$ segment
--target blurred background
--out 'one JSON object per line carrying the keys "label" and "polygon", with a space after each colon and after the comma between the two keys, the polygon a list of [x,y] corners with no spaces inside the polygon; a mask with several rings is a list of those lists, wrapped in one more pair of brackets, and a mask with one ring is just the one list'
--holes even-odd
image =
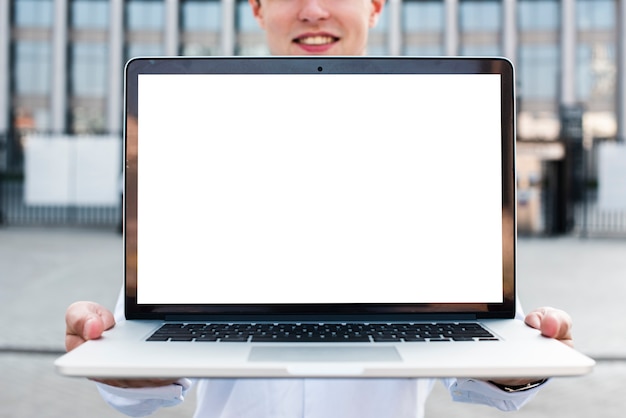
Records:
{"label": "blurred background", "polygon": [[[43,224],[116,225],[120,216],[119,170],[120,172],[124,63],[131,57],[143,55],[258,55],[267,53],[263,35],[244,0],[3,0],[0,7],[0,223],[7,225]],[[370,55],[502,55],[514,62],[517,73],[519,228],[521,234],[548,235],[567,233],[594,234],[626,234],[625,197],[612,190],[623,190],[626,126],[626,5],[620,0],[390,0],[370,38]]]}
{"label": "blurred background", "polygon": [[[267,55],[263,34],[253,18],[247,0],[0,0],[0,318],[0,417],[68,417],[85,415],[104,417],[120,416],[102,403],[90,382],[56,376],[51,363],[63,350],[63,314],[68,304],[79,299],[97,300],[112,308],[121,282],[121,182],[123,87],[123,66],[130,57],[150,55]],[[626,314],[624,301],[626,262],[626,0],[388,0],[380,22],[370,35],[369,55],[497,55],[509,57],[517,69],[517,133],[518,209],[520,294],[527,308],[546,305],[559,306],[574,315],[577,347],[600,361],[594,374],[583,378],[554,380],[524,412],[522,416],[622,416],[626,403],[620,391],[626,382]],[[452,405],[439,390],[429,403],[428,416],[496,416],[500,413],[483,408]],[[191,416],[193,401],[182,407],[160,412],[159,416]]]}

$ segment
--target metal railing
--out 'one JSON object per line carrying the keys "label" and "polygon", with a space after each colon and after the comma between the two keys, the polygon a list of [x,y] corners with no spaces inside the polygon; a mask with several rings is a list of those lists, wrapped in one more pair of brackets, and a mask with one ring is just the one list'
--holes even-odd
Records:
{"label": "metal railing", "polygon": [[73,225],[118,227],[121,221],[121,209],[120,205],[112,206],[80,206],[26,205],[24,198],[24,183],[22,178],[0,174],[0,222],[5,225]]}
{"label": "metal railing", "polygon": [[5,133],[0,133],[0,225],[39,225],[54,226],[58,225],[85,226],[98,226],[119,228],[121,224],[121,207],[119,203],[107,205],[41,204],[35,204],[29,203],[25,196],[26,189],[24,155],[21,138]]}
{"label": "metal railing", "polygon": [[597,193],[594,189],[587,191],[585,199],[575,207],[575,225],[574,232],[583,237],[626,237],[626,210],[607,210],[603,209],[598,205],[597,198]]}

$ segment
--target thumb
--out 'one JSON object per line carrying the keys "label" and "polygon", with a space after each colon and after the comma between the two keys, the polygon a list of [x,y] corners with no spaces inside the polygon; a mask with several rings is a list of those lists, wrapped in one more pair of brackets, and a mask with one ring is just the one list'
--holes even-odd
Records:
{"label": "thumb", "polygon": [[558,309],[546,307],[534,310],[527,315],[525,320],[526,324],[541,331],[542,335],[550,338],[554,338],[568,345],[573,346],[573,341],[571,332],[572,324],[571,317],[565,312]]}
{"label": "thumb", "polygon": [[98,304],[93,302],[76,302],[68,307],[65,318],[66,322],[66,347],[68,351],[74,348],[88,340],[99,338],[104,331],[114,326],[115,321],[112,313],[105,308]]}

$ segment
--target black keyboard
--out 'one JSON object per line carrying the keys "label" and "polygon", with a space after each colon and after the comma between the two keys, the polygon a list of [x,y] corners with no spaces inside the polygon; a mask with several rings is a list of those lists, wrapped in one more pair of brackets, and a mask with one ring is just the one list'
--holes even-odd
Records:
{"label": "black keyboard", "polygon": [[460,323],[287,323],[258,323],[250,324],[228,323],[171,323],[165,324],[150,336],[147,341],[237,342],[395,342],[430,342],[453,341],[498,341],[497,337],[477,323],[465,323]]}

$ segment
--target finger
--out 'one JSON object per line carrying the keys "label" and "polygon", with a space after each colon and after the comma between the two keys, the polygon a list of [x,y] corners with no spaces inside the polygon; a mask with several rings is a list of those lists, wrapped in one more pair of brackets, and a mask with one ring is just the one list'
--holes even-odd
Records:
{"label": "finger", "polygon": [[565,312],[557,310],[548,310],[542,320],[541,327],[542,334],[549,337],[561,340],[571,340],[571,319]]}
{"label": "finger", "polygon": [[541,327],[541,320],[544,314],[542,313],[540,309],[539,309],[532,311],[526,315],[525,319],[525,323],[529,326],[535,329],[540,329]]}
{"label": "finger", "polygon": [[69,306],[66,312],[66,349],[70,350],[90,339],[96,339],[100,337],[104,331],[114,326],[115,321],[112,313],[105,308],[98,304],[93,302],[77,302]]}
{"label": "finger", "polygon": [[547,307],[544,307],[533,311],[527,315],[525,320],[526,324],[541,331],[542,335],[559,340],[571,346],[573,346],[571,331],[572,323],[570,316],[565,312],[561,310]]}

